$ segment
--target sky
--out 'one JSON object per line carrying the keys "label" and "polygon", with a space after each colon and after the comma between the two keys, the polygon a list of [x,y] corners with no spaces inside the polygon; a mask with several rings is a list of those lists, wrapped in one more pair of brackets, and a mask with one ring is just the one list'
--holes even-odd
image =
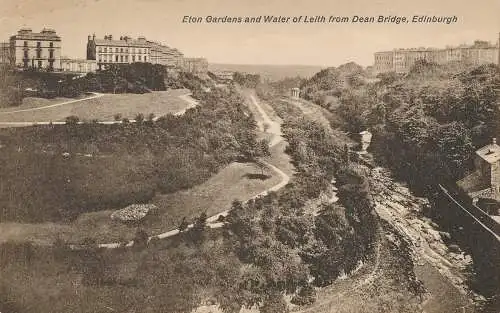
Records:
{"label": "sky", "polygon": [[[78,58],[85,58],[87,35],[95,33],[98,38],[111,33],[115,38],[125,35],[136,37],[141,36],[176,47],[188,57],[205,57],[212,63],[306,65],[335,66],[352,61],[365,66],[373,64],[373,52],[396,48],[427,47],[440,47],[472,42],[477,39],[497,42],[500,30],[500,0],[370,0],[152,0],[0,0],[0,40],[6,41],[22,27],[28,27],[37,32],[45,27],[54,28],[62,38],[62,55]],[[240,24],[182,23],[183,16],[198,16],[204,18],[209,15],[218,17],[229,16],[241,17],[266,15],[297,16],[364,16],[393,15],[411,17],[415,15],[457,16],[458,21],[452,24],[336,23]]]}

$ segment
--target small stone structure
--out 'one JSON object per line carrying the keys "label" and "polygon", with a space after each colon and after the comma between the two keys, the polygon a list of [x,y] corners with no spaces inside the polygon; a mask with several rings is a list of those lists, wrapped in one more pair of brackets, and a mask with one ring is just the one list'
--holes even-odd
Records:
{"label": "small stone structure", "polygon": [[295,87],[291,89],[291,97],[297,99],[299,98],[300,94],[300,89],[296,87]]}
{"label": "small stone structure", "polygon": [[360,153],[367,153],[367,150],[371,142],[372,137],[372,133],[366,130],[363,131],[359,133],[359,134],[361,138],[361,148]]}

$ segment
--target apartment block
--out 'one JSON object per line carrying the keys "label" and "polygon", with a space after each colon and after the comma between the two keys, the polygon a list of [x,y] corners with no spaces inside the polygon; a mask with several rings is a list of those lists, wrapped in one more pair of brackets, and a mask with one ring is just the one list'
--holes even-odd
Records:
{"label": "apartment block", "polygon": [[60,68],[61,44],[61,37],[56,34],[55,30],[51,29],[45,28],[39,33],[35,33],[29,28],[22,28],[17,34],[10,37],[10,43],[9,41],[11,63],[17,67],[28,68],[33,68],[49,70]]}
{"label": "apartment block", "polygon": [[374,55],[374,73],[380,73],[389,72],[404,73],[408,72],[418,59],[439,64],[445,64],[451,62],[462,62],[477,65],[493,63],[499,64],[499,49],[498,44],[493,46],[490,42],[477,40],[471,45],[462,45],[454,47],[448,45],[445,49],[429,48],[423,48],[395,49],[391,51],[376,52]]}

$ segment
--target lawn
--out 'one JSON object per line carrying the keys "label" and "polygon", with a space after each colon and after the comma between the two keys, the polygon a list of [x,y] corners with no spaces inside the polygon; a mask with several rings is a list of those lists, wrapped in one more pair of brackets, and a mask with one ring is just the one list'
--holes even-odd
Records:
{"label": "lawn", "polygon": [[44,99],[29,99],[22,107],[0,111],[0,122],[39,122],[64,121],[66,117],[73,115],[77,116],[82,120],[90,120],[95,119],[103,121],[113,120],[115,115],[119,114],[124,118],[134,119],[137,114],[142,113],[146,116],[151,113],[160,116],[181,111],[189,104],[178,96],[189,94],[188,90],[182,90],[175,90],[161,91],[143,94],[107,94],[101,97],[88,100],[65,104],[60,106],[21,112],[7,113],[10,111],[45,106],[67,101],[67,99],[48,100]]}
{"label": "lawn", "polygon": [[[204,212],[210,216],[228,209],[234,199],[246,200],[280,182],[280,176],[270,170],[264,170],[264,174],[272,176],[265,180],[249,178],[247,174],[260,174],[261,170],[254,163],[232,163],[204,183],[190,189],[163,195],[157,195],[152,202],[159,207],[158,215],[148,217],[142,225],[147,232],[152,235],[175,229],[184,217],[190,219]],[[136,228],[110,219],[113,209],[82,214],[72,224],[44,223],[35,224],[19,223],[0,223],[0,243],[7,240],[22,241],[27,240],[44,244],[50,244],[58,237],[70,242],[77,243],[81,242],[86,238],[93,238],[101,242],[114,242],[133,239]]]}
{"label": "lawn", "polygon": [[82,95],[78,97],[74,98],[69,98],[59,97],[51,99],[33,97],[29,97],[23,98],[21,105],[17,106],[8,107],[4,107],[0,108],[0,114],[7,112],[37,108],[56,104],[61,103],[68,101],[72,101],[89,97],[93,96],[93,94],[89,95]]}

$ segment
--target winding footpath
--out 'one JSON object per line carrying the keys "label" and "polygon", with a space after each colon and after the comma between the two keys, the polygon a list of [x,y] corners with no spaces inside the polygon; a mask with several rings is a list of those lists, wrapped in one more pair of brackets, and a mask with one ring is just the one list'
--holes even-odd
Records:
{"label": "winding footpath", "polygon": [[[252,103],[258,111],[262,120],[257,123],[261,131],[271,134],[273,137],[268,146],[272,147],[284,141],[281,131],[281,127],[279,123],[271,119],[253,95],[249,95]],[[266,161],[261,160],[261,162],[280,176],[281,180],[279,183],[247,199],[244,203],[256,198],[264,196],[271,192],[277,191],[287,185],[290,180],[290,176],[280,169]],[[208,227],[213,229],[222,227],[224,223],[220,222],[218,218],[227,216],[231,210],[226,210],[212,216],[208,217],[206,222]],[[113,243],[101,243],[97,245],[100,248],[115,249],[121,247],[130,247],[134,245],[134,240],[124,243],[115,242]],[[169,231],[149,237],[148,241],[155,239],[163,239],[175,236],[181,233],[178,228]],[[180,115],[184,114],[186,110],[197,105],[198,103],[188,95],[178,96],[191,104],[188,107],[182,111],[175,114],[176,115]],[[70,249],[77,250],[85,247],[78,245],[70,245]],[[194,224],[188,224],[187,229],[192,228]],[[268,127],[263,126],[267,123]]]}
{"label": "winding footpath", "polygon": [[[0,111],[0,115],[4,115],[27,112],[39,111],[76,103],[90,100],[103,97],[107,94],[101,93],[92,93],[92,96],[80,99],[66,101],[49,105],[38,107],[9,111]],[[4,121],[0,121],[0,127],[27,127],[37,125],[62,125],[66,124],[66,121],[10,121],[6,122]],[[177,97],[189,104],[185,108],[180,111],[173,113],[174,116],[180,116],[184,114],[188,110],[198,105],[197,101],[191,97],[191,93],[180,95]],[[109,120],[107,121],[96,121],[96,123],[101,124],[107,125],[116,124],[121,124],[124,122],[121,120]],[[156,121],[164,115],[153,117],[153,121]],[[133,118],[127,121],[131,123],[137,122]],[[87,123],[83,121],[80,121],[76,124],[82,124]]]}
{"label": "winding footpath", "polygon": [[[101,93],[97,93],[93,92],[93,96],[80,99],[70,100],[59,103],[44,106],[17,110],[11,111],[2,111],[1,110],[0,115],[7,114],[26,112],[34,111],[43,110],[47,109],[75,103],[83,101],[87,101],[93,99],[99,98],[104,96],[105,94]],[[8,122],[2,122],[2,124],[6,123]]]}

